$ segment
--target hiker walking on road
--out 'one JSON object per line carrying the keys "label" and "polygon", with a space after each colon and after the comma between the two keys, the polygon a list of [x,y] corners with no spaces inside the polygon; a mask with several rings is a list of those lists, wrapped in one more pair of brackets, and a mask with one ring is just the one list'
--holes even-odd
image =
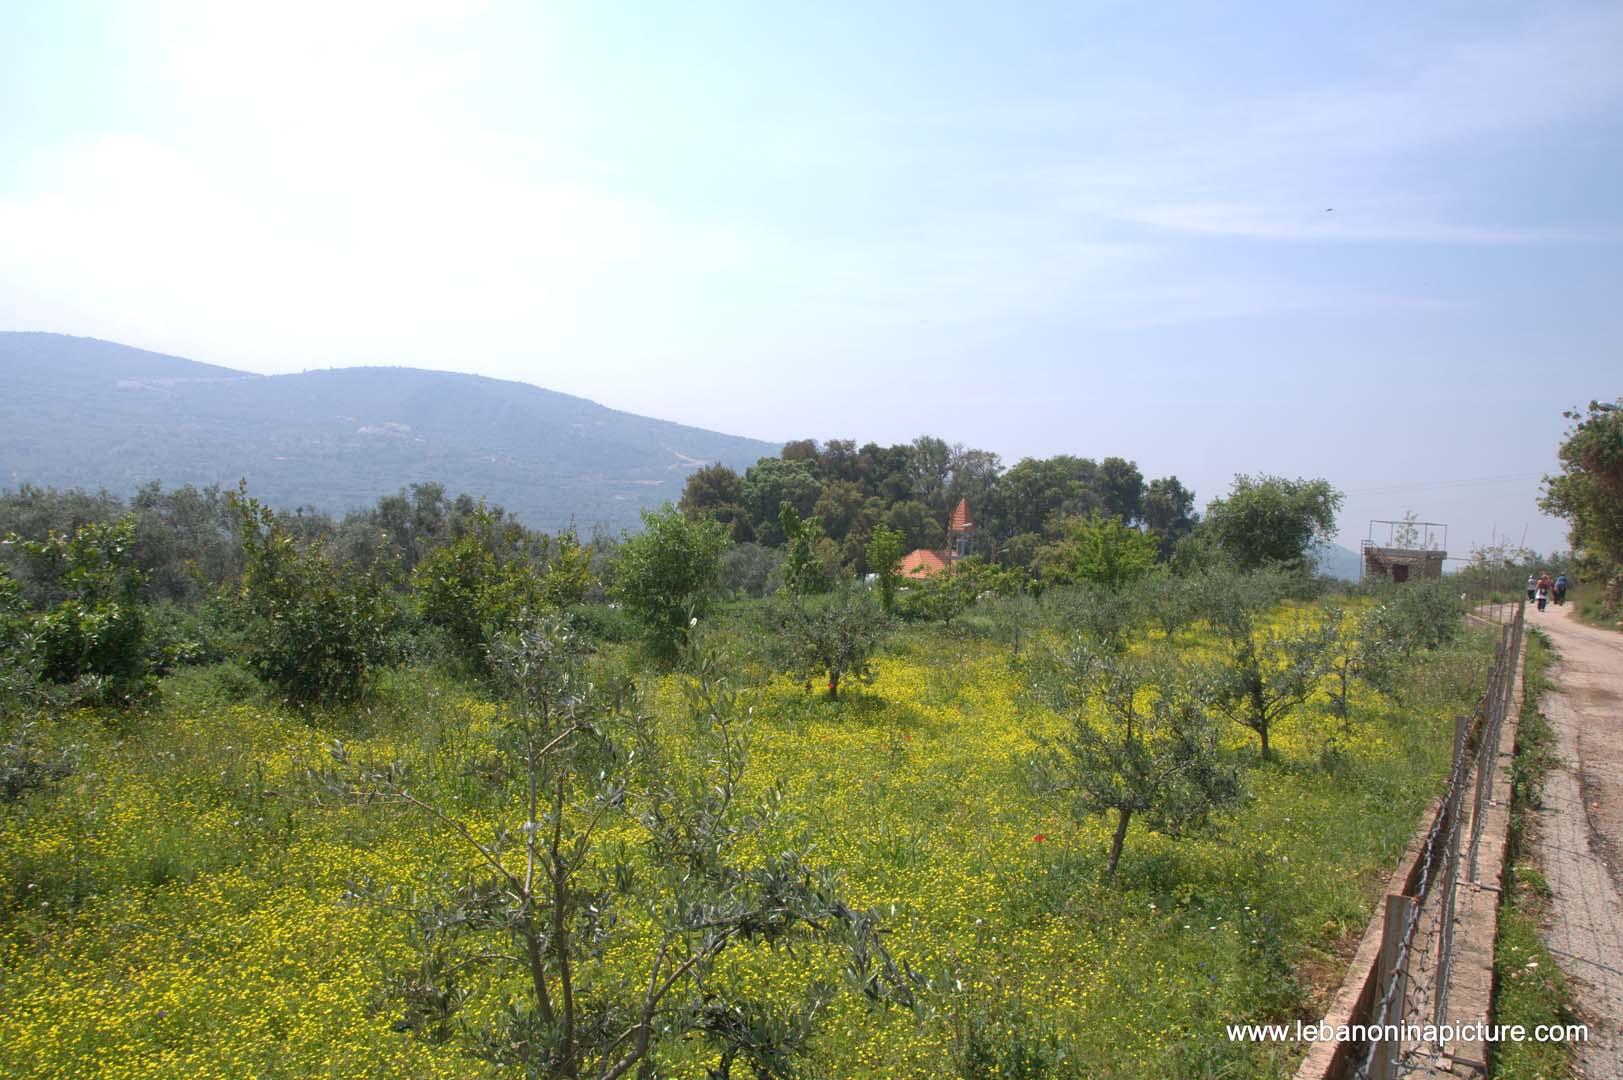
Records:
{"label": "hiker walking on road", "polygon": [[1546,574],[1540,577],[1536,586],[1536,597],[1537,609],[1540,613],[1545,611],[1551,588],[1550,577]]}
{"label": "hiker walking on road", "polygon": [[1553,596],[1555,604],[1558,606],[1564,605],[1564,599],[1568,586],[1567,576],[1563,573],[1556,577],[1553,588]]}
{"label": "hiker walking on road", "polygon": [[1526,587],[1528,601],[1532,601],[1535,599],[1537,583],[1536,575],[1530,574],[1527,580]]}

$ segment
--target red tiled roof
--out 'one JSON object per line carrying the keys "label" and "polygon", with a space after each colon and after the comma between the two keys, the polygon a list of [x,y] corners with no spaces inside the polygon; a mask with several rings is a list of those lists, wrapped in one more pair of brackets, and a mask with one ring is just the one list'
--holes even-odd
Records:
{"label": "red tiled roof", "polygon": [[948,567],[948,553],[927,549],[916,549],[903,557],[900,566],[901,575],[906,577],[925,578],[945,571]]}
{"label": "red tiled roof", "polygon": [[974,525],[966,499],[961,499],[953,513],[949,525],[949,532],[969,529],[973,529]]}

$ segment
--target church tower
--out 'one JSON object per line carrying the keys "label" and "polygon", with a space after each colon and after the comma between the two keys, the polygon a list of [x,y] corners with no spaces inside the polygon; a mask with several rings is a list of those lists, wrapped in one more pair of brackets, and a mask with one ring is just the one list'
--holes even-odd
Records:
{"label": "church tower", "polygon": [[950,561],[955,562],[973,553],[975,527],[966,499],[961,499],[951,517],[947,531],[948,551]]}

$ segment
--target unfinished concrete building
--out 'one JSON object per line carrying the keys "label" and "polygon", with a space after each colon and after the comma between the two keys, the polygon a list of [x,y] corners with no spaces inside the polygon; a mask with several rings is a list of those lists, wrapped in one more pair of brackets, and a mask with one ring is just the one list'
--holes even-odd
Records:
{"label": "unfinished concrete building", "polygon": [[1414,579],[1436,579],[1441,577],[1446,556],[1447,524],[1422,521],[1407,517],[1399,520],[1376,519],[1371,521],[1368,538],[1361,542],[1363,580],[1385,579],[1398,583]]}

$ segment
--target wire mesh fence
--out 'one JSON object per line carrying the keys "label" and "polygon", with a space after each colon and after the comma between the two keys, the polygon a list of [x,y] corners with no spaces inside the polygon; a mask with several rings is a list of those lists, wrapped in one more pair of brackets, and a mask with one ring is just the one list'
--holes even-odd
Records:
{"label": "wire mesh fence", "polygon": [[1356,1080],[1386,1080],[1430,1070],[1444,1049],[1440,1034],[1448,1020],[1449,992],[1455,977],[1455,962],[1461,942],[1457,939],[1456,902],[1462,879],[1478,885],[1478,849],[1492,796],[1504,722],[1511,710],[1516,672],[1525,626],[1525,604],[1506,609],[1486,687],[1473,713],[1457,717],[1448,786],[1427,831],[1419,859],[1402,892],[1387,896],[1382,947],[1376,971],[1375,994],[1366,1014],[1353,1020],[1375,1034],[1353,1057],[1348,1075]]}

